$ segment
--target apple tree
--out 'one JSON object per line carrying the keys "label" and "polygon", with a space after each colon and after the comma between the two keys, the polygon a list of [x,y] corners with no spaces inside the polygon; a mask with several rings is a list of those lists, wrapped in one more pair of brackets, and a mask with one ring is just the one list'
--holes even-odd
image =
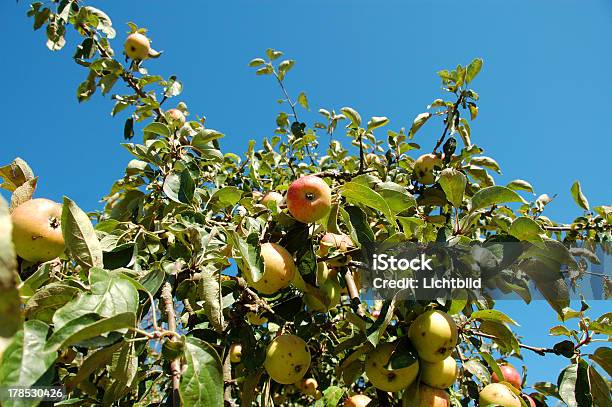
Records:
{"label": "apple tree", "polygon": [[[248,63],[256,75],[272,80],[283,98],[271,137],[249,143],[244,155],[222,150],[224,133],[207,127],[205,118],[179,100],[183,86],[175,75],[167,78],[151,73],[153,58],[165,58],[150,46],[155,34],[130,22],[123,43],[116,44],[116,31],[107,13],[76,0],[33,2],[28,11],[36,31],[43,28],[50,51],[71,47],[84,74],[75,96],[84,103],[97,91],[113,100],[112,116],[125,118],[123,147],[133,155],[122,178],[111,185],[102,209],[88,214],[67,196],[61,204],[34,197],[38,177],[21,157],[0,168],[2,187],[11,193],[10,204],[0,198],[0,387],[65,386],[66,398],[55,405],[103,406],[272,406],[466,406],[470,405],[533,406],[562,403],[571,406],[610,406],[611,348],[605,344],[612,333],[611,314],[590,316],[587,300],[576,310],[570,308],[570,296],[589,278],[608,297],[612,288],[608,275],[588,268],[610,252],[612,206],[591,207],[578,182],[570,188],[579,212],[572,224],[560,224],[543,214],[552,197],[535,194],[529,182],[519,179],[500,186],[494,180],[501,167],[477,143],[469,124],[478,117],[479,94],[471,87],[482,67],[482,59],[437,72],[445,92],[412,120],[409,128],[391,128],[387,117],[364,118],[352,107],[320,109],[320,121],[308,123],[299,119],[311,107],[306,93],[292,95],[284,83],[295,62],[273,48]],[[478,296],[470,289],[451,290],[446,297],[415,300],[395,296],[379,301],[364,300],[368,288],[363,247],[384,242],[397,244],[498,245],[513,242],[516,252],[488,250],[477,272],[488,276],[489,289],[517,295],[527,303],[540,294],[564,323],[549,330],[560,339],[551,349],[523,343],[512,330],[516,320],[498,309],[493,296]],[[555,384],[529,379],[508,361],[519,364],[525,351],[543,357],[568,359]],[[422,126],[440,126],[439,137],[435,141],[417,137]],[[38,405],[41,401],[3,397],[2,406]],[[67,44],[66,31],[73,30],[79,43]],[[527,396],[521,389],[528,386],[536,390]],[[521,267],[509,267],[508,255]]]}

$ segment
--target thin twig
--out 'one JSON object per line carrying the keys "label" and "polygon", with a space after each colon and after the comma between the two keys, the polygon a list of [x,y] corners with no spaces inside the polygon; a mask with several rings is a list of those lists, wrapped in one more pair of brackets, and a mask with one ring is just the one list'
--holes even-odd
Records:
{"label": "thin twig", "polygon": [[[559,354],[555,350],[550,348],[536,347],[520,343],[519,342],[519,347],[532,351],[544,357],[546,353]],[[494,335],[487,334],[479,331],[469,330],[465,333],[495,340],[499,340],[499,338]]]}
{"label": "thin twig", "polygon": [[457,100],[453,106],[447,117],[447,122],[444,131],[442,135],[438,140],[433,150],[434,154],[443,142],[454,121],[455,121],[455,117],[458,113],[459,107],[463,101],[464,97],[464,93],[462,91]]}

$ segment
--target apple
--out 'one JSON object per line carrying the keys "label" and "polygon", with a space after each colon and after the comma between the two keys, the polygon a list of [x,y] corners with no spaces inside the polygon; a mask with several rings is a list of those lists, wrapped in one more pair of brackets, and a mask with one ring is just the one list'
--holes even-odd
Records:
{"label": "apple", "polygon": [[350,248],[354,247],[352,240],[348,235],[344,234],[337,234],[328,232],[324,234],[320,241],[320,247],[319,245],[318,255],[321,257],[327,256],[331,248],[335,248],[341,252],[346,252]]}
{"label": "apple", "polygon": [[178,128],[182,127],[185,123],[186,122],[186,118],[184,114],[181,110],[174,108],[172,108],[165,112],[165,115],[168,122],[171,126]]}
{"label": "apple", "polygon": [[352,396],[345,400],[344,405],[344,407],[366,407],[372,400],[371,398],[365,395],[359,394]]}
{"label": "apple", "polygon": [[[515,388],[520,390],[522,387],[522,380],[521,376],[513,366],[508,364],[504,364],[499,366],[503,376],[503,380],[509,383],[515,387]],[[496,373],[493,373],[492,377],[492,381],[497,384],[500,380]]]}
{"label": "apple", "polygon": [[317,392],[318,384],[315,378],[307,378],[297,382],[296,385],[305,395],[311,396],[315,396]]}
{"label": "apple", "polygon": [[270,202],[274,202],[276,205],[280,205],[283,202],[284,198],[280,193],[274,191],[270,191],[272,192],[269,192],[262,198],[261,203],[267,207]]}
{"label": "apple", "polygon": [[419,363],[417,359],[411,365],[397,369],[388,369],[387,366],[396,345],[393,343],[388,342],[380,344],[373,350],[367,354],[365,362],[365,372],[373,386],[381,390],[388,392],[395,392],[404,389],[414,382],[417,377],[419,370]]}
{"label": "apple", "polygon": [[447,392],[441,389],[435,388],[422,384],[421,384],[419,388],[419,407],[450,407],[451,403],[450,398]]}
{"label": "apple", "polygon": [[125,53],[130,59],[139,60],[143,60],[148,58],[151,50],[150,41],[146,36],[140,33],[136,32],[129,35],[126,39],[124,49],[125,49]]}
{"label": "apple", "polygon": [[22,258],[31,262],[43,262],[48,261],[57,257],[63,253],[65,246],[61,228],[62,205],[47,199],[38,198],[27,201],[15,208],[11,215],[13,226],[12,238],[16,253]]}
{"label": "apple", "polygon": [[445,389],[451,386],[456,380],[458,372],[457,364],[455,360],[451,355],[441,361],[432,363],[424,361],[421,364],[421,381],[429,386],[439,389]]}
{"label": "apple", "polygon": [[237,343],[233,343],[230,347],[229,351],[230,361],[233,363],[240,363],[242,355],[242,348],[241,344]]}
{"label": "apple", "polygon": [[263,259],[264,267],[263,272],[258,281],[253,281],[249,273],[244,273],[248,283],[258,291],[264,294],[272,294],[288,286],[294,278],[296,271],[296,267],[293,258],[289,252],[281,246],[275,243],[264,243],[261,247],[261,255]]}
{"label": "apple", "polygon": [[341,288],[338,282],[333,280],[326,281],[318,288],[308,285],[306,287],[306,291],[304,295],[304,302],[310,310],[321,312],[326,312],[334,308],[339,304],[341,296]]}
{"label": "apple", "polygon": [[458,332],[457,327],[454,321],[450,316],[443,312],[435,310],[430,310],[418,316],[411,324],[408,333],[409,338],[416,349],[421,359],[431,363],[442,361],[449,356],[454,348],[457,344],[458,336]]}
{"label": "apple", "polygon": [[295,335],[289,334],[285,334],[277,337],[268,345],[265,358],[264,367],[272,379],[281,384],[289,384],[297,382],[304,376],[310,365],[311,357],[308,347],[305,341]]}
{"label": "apple", "polygon": [[530,395],[524,394],[521,396],[526,400],[528,407],[537,407],[537,405],[535,401]]}
{"label": "apple", "polygon": [[479,394],[479,403],[480,407],[490,406],[513,407],[521,407],[521,402],[517,395],[515,395],[513,391],[505,385],[500,383],[493,383],[484,387],[484,388]]}
{"label": "apple", "polygon": [[293,217],[300,222],[305,223],[313,223],[325,217],[328,213],[331,207],[331,190],[324,180],[314,175],[302,176],[291,184],[288,189],[286,198],[288,210]]}
{"label": "apple", "polygon": [[434,169],[442,167],[442,160],[436,155],[432,153],[422,155],[415,160],[413,167],[413,171],[416,180],[425,185],[434,183],[435,177],[433,173]]}

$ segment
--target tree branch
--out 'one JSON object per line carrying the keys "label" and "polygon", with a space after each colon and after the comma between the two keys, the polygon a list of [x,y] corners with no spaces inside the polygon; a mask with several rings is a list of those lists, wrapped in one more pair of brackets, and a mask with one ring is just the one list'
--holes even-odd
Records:
{"label": "tree branch", "polygon": [[[173,300],[172,288],[169,282],[165,282],[162,288],[161,294],[161,298],[164,304],[164,308],[168,322],[168,329],[172,332],[176,332],[176,317]],[[180,407],[181,404],[179,392],[181,373],[181,363],[179,358],[171,360],[170,367],[172,378],[172,403],[173,407]]]}
{"label": "tree branch", "polygon": [[[548,348],[536,347],[520,343],[519,342],[519,347],[535,352],[541,356],[545,356],[546,353],[558,354],[554,349]],[[500,340],[498,337],[478,331],[471,330],[467,330],[465,333],[474,335],[490,339],[496,340]]]}
{"label": "tree branch", "polygon": [[442,135],[438,140],[432,152],[435,153],[440,146],[443,142],[455,119],[455,117],[458,113],[459,107],[463,101],[464,97],[464,93],[462,91],[447,117],[447,122],[444,131]]}

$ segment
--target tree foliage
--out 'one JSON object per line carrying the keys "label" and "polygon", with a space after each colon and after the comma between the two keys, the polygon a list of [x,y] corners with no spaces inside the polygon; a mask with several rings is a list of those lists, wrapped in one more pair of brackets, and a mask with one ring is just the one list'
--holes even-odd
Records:
{"label": "tree foliage", "polygon": [[[468,405],[495,374],[502,378],[499,361],[530,351],[546,357],[567,357],[569,362],[556,383],[533,382],[537,406],[554,399],[570,406],[610,406],[611,349],[605,345],[592,350],[593,341],[607,339],[611,333],[610,314],[590,318],[586,302],[580,310],[569,309],[570,292],[589,274],[586,262],[597,262],[596,247],[610,248],[612,212],[610,205],[591,208],[577,181],[570,191],[582,213],[569,225],[558,224],[543,214],[552,198],[545,194],[536,196],[530,182],[520,179],[498,186],[492,174],[501,172],[500,165],[475,143],[469,123],[477,119],[479,94],[471,87],[483,65],[481,58],[438,73],[445,93],[415,117],[409,129],[391,129],[388,117],[363,118],[354,108],[320,109],[320,122],[300,122],[299,110],[312,108],[305,92],[292,99],[283,80],[296,63],[273,48],[249,62],[256,75],[274,78],[283,97],[273,136],[250,142],[244,156],[220,151],[223,133],[206,127],[204,116],[189,114],[185,102],[174,104],[189,119],[183,124],[169,115],[165,107],[182,93],[181,81],[148,73],[149,61],[128,60],[110,46],[116,34],[109,16],[100,10],[73,0],[31,3],[29,14],[36,30],[46,28],[47,47],[52,51],[66,47],[66,31],[72,29],[81,37],[73,58],[86,72],[75,96],[84,102],[96,92],[113,96],[112,116],[126,115],[123,147],[133,155],[122,177],[111,186],[102,210],[87,214],[65,197],[61,221],[67,251],[59,258],[38,265],[17,258],[12,248],[9,203],[0,201],[0,350],[0,386],[65,385],[69,397],[62,405],[173,405],[198,406],[275,404],[334,406],[356,392],[373,398],[371,405],[419,405],[417,384],[394,394],[376,390],[364,372],[364,359],[379,343],[405,340],[411,322],[426,309],[438,309],[450,314],[458,326],[460,342],[452,355],[460,362],[460,379],[448,390],[453,405]],[[563,321],[576,320],[575,330],[559,324],[550,333],[562,338],[552,349],[523,344],[511,329],[515,319],[497,310],[493,298],[476,298],[465,290],[435,301],[359,302],[360,247],[372,242],[440,242],[471,243],[519,242],[530,255],[522,270],[498,270],[494,288],[518,294],[528,303],[537,289]],[[318,390],[311,395],[298,385],[281,385],[272,381],[263,366],[267,346],[279,333],[292,333],[306,340],[312,359],[307,375],[318,380]],[[333,196],[330,214],[318,224],[305,225],[294,220],[282,202],[262,203],[261,197],[272,190],[283,194],[293,180],[312,173],[328,182]],[[277,242],[291,253],[299,272],[292,285],[269,296],[256,292],[244,276],[259,276],[264,271],[259,249],[264,242]],[[12,193],[11,209],[33,197],[37,179],[28,164],[18,158],[0,170],[4,188]],[[318,262],[326,262],[343,294],[340,303],[322,311],[308,303],[308,297],[325,298],[318,270]],[[320,255],[324,232],[349,235],[356,248]],[[432,172],[434,183],[420,183],[414,160],[426,151],[442,163]],[[440,138],[432,141],[418,138],[420,128],[440,125]],[[238,342],[242,349],[240,363],[230,363],[230,347]],[[390,361],[397,367],[409,364],[398,350]],[[610,282],[604,274],[598,281],[609,296]],[[117,83],[123,82],[122,94],[111,94]],[[147,33],[132,23],[129,32]],[[7,400],[2,405],[22,405],[20,401]]]}

